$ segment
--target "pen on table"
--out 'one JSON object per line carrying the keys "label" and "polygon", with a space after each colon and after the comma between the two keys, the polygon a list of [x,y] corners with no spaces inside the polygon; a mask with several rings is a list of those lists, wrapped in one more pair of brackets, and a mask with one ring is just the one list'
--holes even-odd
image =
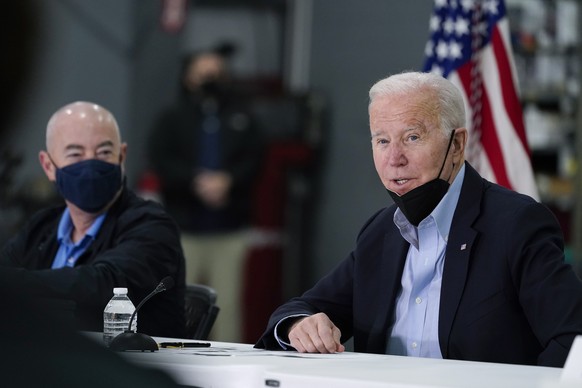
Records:
{"label": "pen on table", "polygon": [[211,345],[210,343],[204,342],[162,342],[158,344],[162,348],[185,348],[204,347],[210,347]]}

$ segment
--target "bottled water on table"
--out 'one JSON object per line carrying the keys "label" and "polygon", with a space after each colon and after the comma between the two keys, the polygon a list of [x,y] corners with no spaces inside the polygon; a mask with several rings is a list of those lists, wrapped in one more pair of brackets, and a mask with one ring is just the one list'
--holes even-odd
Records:
{"label": "bottled water on table", "polygon": [[[114,288],[113,293],[115,294],[104,309],[104,323],[103,338],[106,346],[109,346],[112,340],[119,334],[127,330],[131,316],[135,310],[135,307],[127,295],[127,288]],[[137,331],[137,313],[132,323],[131,329],[135,332]]]}

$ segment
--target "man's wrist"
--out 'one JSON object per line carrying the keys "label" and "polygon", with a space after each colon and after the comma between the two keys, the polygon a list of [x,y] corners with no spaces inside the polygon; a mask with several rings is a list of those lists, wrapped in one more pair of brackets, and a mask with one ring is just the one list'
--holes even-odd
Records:
{"label": "man's wrist", "polygon": [[289,331],[292,325],[297,321],[302,318],[308,317],[308,314],[299,314],[286,317],[280,320],[276,325],[274,329],[274,336],[276,340],[283,350],[287,350],[291,345],[288,337]]}

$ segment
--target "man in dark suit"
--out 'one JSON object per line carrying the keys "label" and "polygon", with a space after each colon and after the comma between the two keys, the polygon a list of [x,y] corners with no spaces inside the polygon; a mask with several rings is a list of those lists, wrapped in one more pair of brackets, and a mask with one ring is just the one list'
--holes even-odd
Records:
{"label": "man in dark suit", "polygon": [[575,335],[582,334],[582,284],[570,266],[564,262],[563,237],[557,220],[546,207],[531,198],[506,189],[485,180],[463,159],[468,136],[462,96],[452,83],[438,75],[412,72],[390,76],[371,87],[369,111],[373,154],[376,170],[395,204],[379,211],[368,220],[358,235],[356,247],[338,266],[303,295],[288,302],[274,312],[265,333],[255,346],[267,348],[293,348],[301,352],[342,352],[343,342],[353,336],[355,351],[424,357],[554,366],[563,366]]}

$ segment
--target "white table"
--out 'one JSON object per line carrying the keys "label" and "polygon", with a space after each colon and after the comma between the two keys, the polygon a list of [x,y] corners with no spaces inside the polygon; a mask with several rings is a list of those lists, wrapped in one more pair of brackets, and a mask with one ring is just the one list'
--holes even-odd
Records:
{"label": "white table", "polygon": [[448,360],[440,360],[347,352],[333,355],[304,354],[253,349],[252,345],[212,342],[211,348],[165,349],[155,352],[122,352],[124,356],[141,365],[160,368],[171,374],[180,384],[208,388],[261,387],[300,388],[321,386],[327,388],[359,387],[395,387],[418,388],[422,387],[479,388],[569,388],[574,386],[559,383],[562,369],[556,368]]}

